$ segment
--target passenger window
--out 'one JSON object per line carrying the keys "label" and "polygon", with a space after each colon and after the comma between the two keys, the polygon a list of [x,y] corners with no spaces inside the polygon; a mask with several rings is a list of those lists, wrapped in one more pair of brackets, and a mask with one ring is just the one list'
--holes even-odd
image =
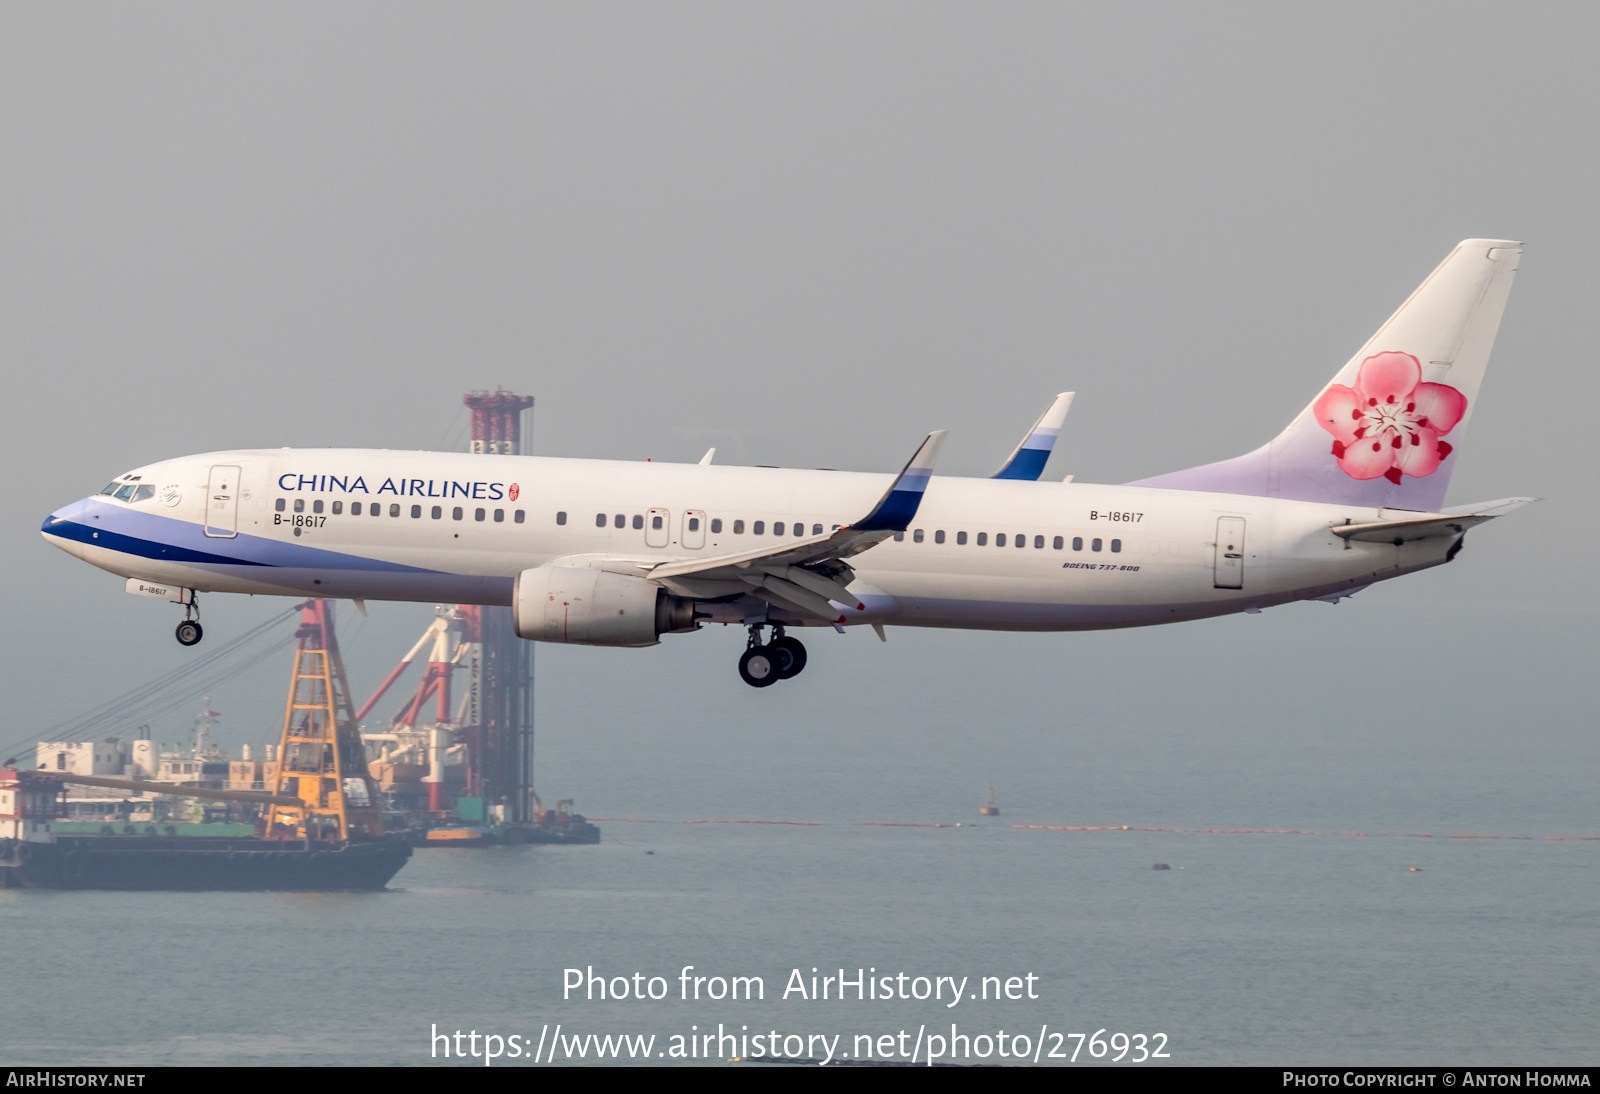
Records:
{"label": "passenger window", "polygon": [[1072,549],[1075,551],[1083,551],[1083,541],[1082,537],[1074,537],[1072,541]]}
{"label": "passenger window", "polygon": [[776,536],[781,536],[785,534],[785,528],[786,526],[784,522],[775,522],[773,526],[773,534]]}
{"label": "passenger window", "polygon": [[754,521],[752,530],[754,535],[760,535],[764,534],[764,521]]}
{"label": "passenger window", "polygon": [[737,535],[743,534],[745,530],[745,522],[742,520],[735,520],[733,526],[733,533]]}
{"label": "passenger window", "polygon": [[1053,537],[1052,545],[1054,550],[1062,550],[1064,546],[1064,539],[1060,536]]}
{"label": "passenger window", "polygon": [[120,487],[116,492],[115,496],[117,500],[126,501],[130,500],[136,488],[135,484],[128,484]]}
{"label": "passenger window", "polygon": [[525,522],[525,511],[520,509],[515,511],[514,512],[514,523],[521,524]]}
{"label": "passenger window", "polygon": [[1034,537],[1034,547],[1037,549],[1043,549],[1045,542],[1043,535],[1039,535]]}
{"label": "passenger window", "polygon": [[988,542],[988,534],[984,532],[979,532],[976,537],[976,545],[981,546],[986,546]]}
{"label": "passenger window", "polygon": [[340,500],[334,500],[331,507],[333,515],[340,515],[343,511],[343,502]]}
{"label": "passenger window", "polygon": [[147,500],[154,497],[156,487],[152,484],[145,484],[138,487],[132,499],[135,502]]}
{"label": "passenger window", "polygon": [[437,520],[442,519],[443,513],[442,507],[438,506],[433,506],[431,509],[431,518]]}
{"label": "passenger window", "polygon": [[[556,515],[555,521],[558,526],[565,526],[567,519],[567,513],[564,511],[558,511]],[[522,511],[518,510],[520,522],[520,515]]]}
{"label": "passenger window", "polygon": [[710,529],[712,533],[720,534],[722,531],[723,521],[719,518],[713,518],[710,524]]}
{"label": "passenger window", "polygon": [[652,515],[652,523],[651,525],[653,530],[659,530],[663,528],[663,517],[659,515]]}
{"label": "passenger window", "polygon": [[615,514],[613,521],[614,527],[617,529],[623,529],[626,525],[626,518],[624,514]]}
{"label": "passenger window", "polygon": [[363,503],[357,501],[351,503],[350,508],[351,515],[356,516],[362,515],[363,507]]}
{"label": "passenger window", "polygon": [[[397,503],[391,503],[389,506],[389,516],[392,518],[397,518],[400,516],[401,506]],[[373,512],[377,511],[376,506]]]}
{"label": "passenger window", "polygon": [[418,504],[413,504],[411,507],[411,517],[414,519],[420,519],[422,515],[422,507]]}
{"label": "passenger window", "polygon": [[1091,542],[1091,551],[1098,552],[1102,550],[1102,540],[1099,538],[1094,538]]}
{"label": "passenger window", "polygon": [[937,530],[935,533],[934,540],[936,544],[943,544],[945,541],[945,531],[941,530]]}
{"label": "passenger window", "polygon": [[303,498],[298,498],[294,500],[293,507],[294,512],[299,513],[304,512],[305,506],[305,502]]}
{"label": "passenger window", "polygon": [[966,531],[959,531],[957,534],[956,541],[957,545],[966,545],[968,537]]}
{"label": "passenger window", "polygon": [[276,499],[274,508],[276,512],[284,512],[286,507],[286,499],[280,497]]}
{"label": "passenger window", "polygon": [[896,531],[893,538],[897,542],[903,542],[905,535],[904,531]]}
{"label": "passenger window", "polygon": [[923,529],[916,529],[913,533],[913,541],[917,543],[923,543],[925,537]]}
{"label": "passenger window", "polygon": [[812,524],[812,535],[819,535],[823,533],[823,526],[820,524]]}
{"label": "passenger window", "polygon": [[462,507],[452,507],[452,519],[459,521],[464,518],[464,511]]}
{"label": "passenger window", "polygon": [[699,531],[700,527],[700,519],[697,517],[689,517],[688,524],[689,531],[694,532]]}
{"label": "passenger window", "polygon": [[1122,541],[1119,539],[1112,539],[1110,545],[1111,553],[1120,553],[1122,549]]}
{"label": "passenger window", "polygon": [[479,522],[486,520],[486,510],[483,508],[476,508],[474,511],[474,519]]}
{"label": "passenger window", "polygon": [[1003,533],[998,533],[995,537],[995,545],[998,547],[1004,547],[1007,543],[1007,536]]}
{"label": "passenger window", "polygon": [[502,523],[504,522],[505,510],[498,508],[493,511],[493,521]]}
{"label": "passenger window", "polygon": [[635,514],[632,519],[632,527],[636,530],[642,530],[644,525],[643,519],[642,515]]}
{"label": "passenger window", "polygon": [[312,512],[318,514],[322,514],[324,507],[322,499],[317,499],[313,501],[313,505]]}
{"label": "passenger window", "polygon": [[1014,538],[1014,543],[1017,548],[1024,548],[1027,542],[1027,538],[1025,534],[1017,534]]}
{"label": "passenger window", "polygon": [[605,514],[602,513],[597,515],[595,523],[597,527],[603,528],[606,527],[607,519]]}

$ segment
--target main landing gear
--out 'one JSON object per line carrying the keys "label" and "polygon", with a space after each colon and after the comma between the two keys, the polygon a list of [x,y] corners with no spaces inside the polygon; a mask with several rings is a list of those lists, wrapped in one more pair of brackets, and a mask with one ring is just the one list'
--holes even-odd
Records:
{"label": "main landing gear", "polygon": [[197,594],[191,592],[189,601],[185,605],[185,618],[177,625],[175,634],[179,644],[188,647],[198,644],[203,636],[203,629],[199,621]]}
{"label": "main landing gear", "polygon": [[739,660],[739,672],[742,679],[752,687],[766,687],[782,679],[788,679],[799,674],[805,667],[807,660],[806,649],[800,641],[785,634],[782,626],[773,624],[773,641],[764,645],[761,640],[761,624],[754,624],[749,627],[748,648]]}

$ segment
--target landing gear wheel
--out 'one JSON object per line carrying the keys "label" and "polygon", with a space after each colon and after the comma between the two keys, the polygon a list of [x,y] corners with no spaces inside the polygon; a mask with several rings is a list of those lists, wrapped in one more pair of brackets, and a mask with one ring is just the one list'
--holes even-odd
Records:
{"label": "landing gear wheel", "polygon": [[768,646],[756,646],[746,650],[739,660],[739,672],[742,679],[748,684],[754,687],[766,687],[774,683],[779,679],[777,658]]}
{"label": "landing gear wheel", "polygon": [[775,639],[767,648],[774,654],[777,664],[777,675],[779,679],[789,679],[797,675],[806,667],[807,655],[804,645],[797,639],[786,635]]}
{"label": "landing gear wheel", "polygon": [[184,620],[177,625],[176,632],[177,641],[182,645],[187,647],[197,645],[203,637],[203,629],[198,621],[192,620]]}

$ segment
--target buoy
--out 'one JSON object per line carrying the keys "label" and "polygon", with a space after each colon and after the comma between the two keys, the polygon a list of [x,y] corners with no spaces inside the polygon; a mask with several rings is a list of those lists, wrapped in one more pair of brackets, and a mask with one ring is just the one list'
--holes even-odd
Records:
{"label": "buoy", "polygon": [[1409,872],[1422,872],[1422,868],[1414,866],[1409,868]]}
{"label": "buoy", "polygon": [[1161,871],[1170,870],[1171,868],[1169,864],[1158,862],[1152,866],[1152,870]]}

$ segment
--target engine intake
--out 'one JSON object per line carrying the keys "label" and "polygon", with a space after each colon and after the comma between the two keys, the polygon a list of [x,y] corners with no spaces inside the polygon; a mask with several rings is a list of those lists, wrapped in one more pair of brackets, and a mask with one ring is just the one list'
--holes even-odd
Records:
{"label": "engine intake", "polygon": [[660,634],[696,629],[692,601],[670,595],[656,585],[643,579],[579,566],[542,566],[523,571],[515,581],[512,606],[515,631],[521,638],[540,641],[603,646],[637,647],[657,644]]}

